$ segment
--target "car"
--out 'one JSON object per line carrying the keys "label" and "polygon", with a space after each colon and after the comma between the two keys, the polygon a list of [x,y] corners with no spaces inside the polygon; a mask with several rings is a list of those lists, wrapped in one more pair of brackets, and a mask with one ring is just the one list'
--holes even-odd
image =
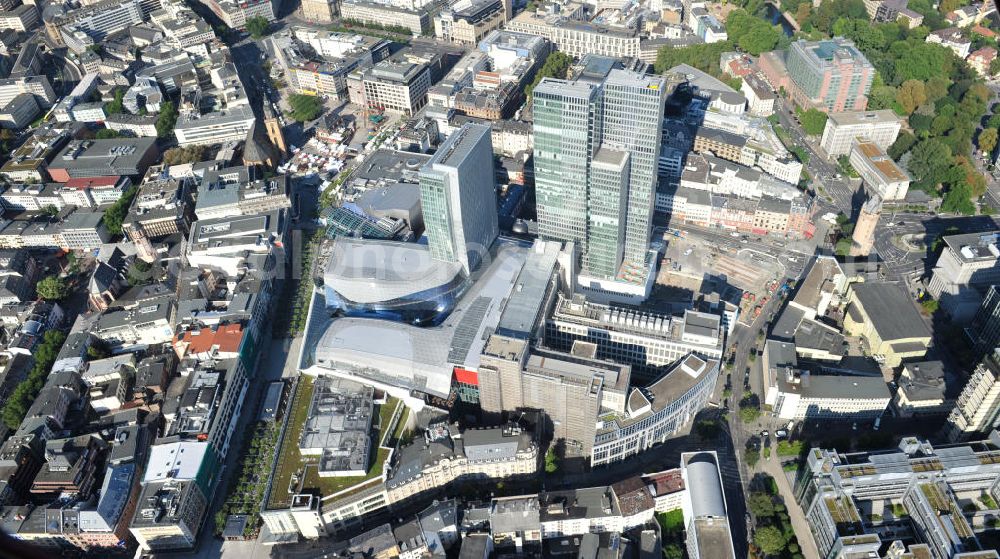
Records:
{"label": "car", "polygon": [[776,438],[780,440],[780,439],[784,439],[788,437],[788,432],[784,430],[777,430],[775,433]]}
{"label": "car", "polygon": [[904,226],[906,225],[905,221],[899,221],[897,224],[897,226]]}
{"label": "car", "polygon": [[767,430],[763,430],[760,434],[761,437],[765,438],[769,437],[769,431]]}
{"label": "car", "polygon": [[693,251],[695,249],[691,248],[689,248],[685,250],[683,254],[686,256],[690,255]]}
{"label": "car", "polygon": [[857,424],[855,421],[852,425],[852,430],[856,431],[857,429]]}
{"label": "car", "polygon": [[741,236],[739,232],[734,232],[736,231],[730,233],[731,238],[732,237],[736,237],[737,238]]}
{"label": "car", "polygon": [[740,243],[745,244],[749,243],[748,242],[748,240],[744,238],[740,240]]}
{"label": "car", "polygon": [[880,427],[881,420],[881,416],[880,416],[876,418],[876,419],[873,426],[873,430],[878,431]]}

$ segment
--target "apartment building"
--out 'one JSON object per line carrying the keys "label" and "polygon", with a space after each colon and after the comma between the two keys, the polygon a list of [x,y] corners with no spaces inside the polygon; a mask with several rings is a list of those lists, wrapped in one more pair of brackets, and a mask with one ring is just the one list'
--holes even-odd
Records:
{"label": "apartment building", "polygon": [[876,110],[878,111],[830,113],[824,129],[820,145],[829,157],[833,158],[849,154],[856,139],[860,139],[874,144],[884,151],[888,149],[896,139],[901,128],[901,120],[892,110]]}

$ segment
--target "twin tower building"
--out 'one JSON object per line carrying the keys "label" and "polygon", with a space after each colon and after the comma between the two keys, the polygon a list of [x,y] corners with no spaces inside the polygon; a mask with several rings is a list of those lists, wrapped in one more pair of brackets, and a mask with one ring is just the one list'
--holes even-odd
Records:
{"label": "twin tower building", "polygon": [[[647,296],[655,266],[649,243],[654,207],[664,106],[668,92],[664,78],[615,68],[609,62],[596,68],[589,67],[573,80],[545,79],[535,87],[532,98],[535,189],[539,236],[544,239],[571,242],[580,250],[578,286],[585,294],[589,290],[605,295],[618,293],[627,298]],[[468,124],[450,136],[420,172],[422,212],[431,256],[438,260],[460,263],[467,274],[478,267],[498,234],[494,172],[489,126]]]}

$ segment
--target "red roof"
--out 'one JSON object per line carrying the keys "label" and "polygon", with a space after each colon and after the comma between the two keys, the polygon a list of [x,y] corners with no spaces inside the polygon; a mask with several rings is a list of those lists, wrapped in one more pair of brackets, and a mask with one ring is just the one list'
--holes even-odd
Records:
{"label": "red roof", "polygon": [[213,329],[207,328],[183,332],[175,336],[174,343],[175,347],[184,354],[190,353],[194,354],[210,352],[214,349],[221,353],[235,353],[238,349],[243,336],[241,324],[226,324]]}
{"label": "red roof", "polygon": [[67,181],[64,185],[68,188],[80,189],[91,188],[112,187],[117,184],[121,177],[119,176],[104,176],[100,177],[89,177],[73,178]]}
{"label": "red roof", "polygon": [[974,33],[976,33],[985,37],[996,37],[997,35],[996,33],[989,29],[980,25],[976,25],[970,30]]}
{"label": "red roof", "polygon": [[478,376],[477,372],[464,369],[455,366],[454,371],[455,380],[460,383],[474,386],[478,386]]}

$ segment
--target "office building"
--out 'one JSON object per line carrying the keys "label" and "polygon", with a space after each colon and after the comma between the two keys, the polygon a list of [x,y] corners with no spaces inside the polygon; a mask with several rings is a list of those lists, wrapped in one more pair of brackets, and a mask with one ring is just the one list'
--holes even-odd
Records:
{"label": "office building", "polygon": [[941,360],[904,363],[898,382],[898,386],[893,403],[899,417],[913,417],[943,415],[952,411],[960,385],[957,377],[946,370],[944,364]]}
{"label": "office building", "polygon": [[[882,544],[881,538],[905,519],[914,539],[925,543],[910,546],[911,554],[890,553],[887,557],[948,559],[996,557],[995,551],[984,550],[959,503],[959,493],[964,503],[970,497],[978,498],[985,494],[995,499],[1000,489],[1000,449],[1000,433],[993,431],[987,439],[963,446],[949,445],[937,447],[913,437],[903,437],[897,448],[855,453],[841,453],[835,450],[812,448],[807,455],[808,476],[797,487],[797,498],[804,511],[821,557],[843,558],[876,556]],[[890,547],[900,550],[895,543]]]}
{"label": "office building", "polygon": [[867,345],[868,350],[876,360],[890,367],[897,367],[903,359],[922,358],[931,344],[931,332],[924,319],[917,310],[912,300],[898,283],[865,282],[852,284],[849,289],[847,313],[844,319],[844,330],[848,335],[860,336]]}
{"label": "office building", "polygon": [[816,42],[796,41],[790,47],[785,59],[785,63],[791,87],[789,93],[795,103],[804,108],[816,108],[824,112],[864,111],[867,106],[867,98],[876,70],[851,41],[840,38]]}
{"label": "office building", "polygon": [[21,94],[29,93],[33,96],[41,108],[50,108],[58,99],[47,77],[43,75],[35,75],[16,78],[0,79],[0,107],[5,107]]}
{"label": "office building", "polygon": [[0,12],[0,30],[5,29],[10,29],[20,32],[26,32],[31,30],[37,25],[40,20],[38,8],[31,4],[22,4],[11,9]]}
{"label": "office building", "polygon": [[199,0],[206,6],[224,23],[229,27],[235,29],[241,29],[245,28],[247,20],[260,16],[270,22],[277,21],[277,12],[280,7],[280,0]]}
{"label": "office building", "polygon": [[118,138],[114,139],[77,140],[71,141],[48,165],[48,173],[54,181],[64,183],[76,178],[111,176],[120,176],[141,177],[159,155],[155,138]]}
{"label": "office building", "polygon": [[877,111],[830,113],[822,135],[820,145],[829,157],[833,158],[849,154],[854,144],[858,139],[875,144],[881,151],[886,151],[895,141],[901,128],[901,120],[892,110],[875,110]]}
{"label": "office building", "polygon": [[705,360],[720,360],[722,355],[724,334],[719,316],[688,310],[681,317],[642,312],[590,302],[579,296],[568,299],[559,295],[550,314],[545,317],[545,341],[549,346],[568,352],[579,341],[595,344],[598,358],[631,365],[635,376],[647,380],[658,378],[666,369],[691,352]]}
{"label": "office building", "polygon": [[351,94],[352,102],[358,101],[371,110],[381,110],[412,115],[426,105],[428,92],[431,85],[431,73],[428,64],[402,61],[384,60],[369,68],[356,70],[348,78],[348,89],[352,89],[352,82],[360,85],[360,91]]}
{"label": "office building", "polygon": [[987,355],[978,365],[969,377],[948,418],[946,429],[949,439],[953,441],[966,440],[976,437],[1000,426],[1000,364],[998,364],[998,354],[994,351]]}
{"label": "office building", "polygon": [[878,225],[882,209],[882,200],[880,196],[876,194],[865,202],[860,210],[855,223],[855,228],[853,232],[849,255],[853,257],[867,257],[873,249],[875,230]]}
{"label": "office building", "polygon": [[426,6],[414,7],[399,7],[387,3],[371,2],[363,0],[342,0],[339,4],[341,18],[369,24],[383,24],[389,20],[395,25],[407,28],[415,35],[420,35],[433,29],[432,14]]}
{"label": "office building", "polygon": [[[943,237],[943,249],[934,268],[927,292],[939,302],[941,308],[950,315],[953,321],[961,323],[971,319],[981,306],[982,295],[990,286],[1000,283],[1000,233],[967,233]],[[993,346],[982,348],[986,352],[992,352]]]}
{"label": "office building", "polygon": [[681,454],[681,469],[684,485],[686,489],[682,507],[686,531],[686,546],[690,559],[735,559],[736,555],[729,520],[727,504],[723,488],[721,472],[717,454],[713,451],[686,453]]}
{"label": "office building", "polygon": [[852,147],[849,160],[851,165],[869,188],[876,193],[882,200],[891,202],[904,200],[908,191],[910,180],[909,174],[898,165],[874,142],[856,140]]}
{"label": "office building", "polygon": [[373,389],[358,383],[345,380],[320,377],[313,383],[313,396],[298,443],[299,452],[303,456],[320,456],[317,468],[319,477],[366,476],[369,467],[371,443],[370,436],[374,406]]}
{"label": "office building", "polygon": [[640,454],[655,445],[662,443],[681,432],[710,399],[719,376],[719,361],[702,359],[692,354],[684,358],[667,373],[643,388],[630,388],[624,415],[600,419],[591,456],[591,467],[609,464]]}
{"label": "office building", "polygon": [[622,70],[611,70],[597,80],[579,79],[574,81],[543,79],[533,92],[535,178],[540,237],[577,243],[582,255],[581,287],[607,293],[619,290],[644,298],[651,286],[648,279],[653,272],[649,254],[649,237],[654,204],[663,110],[666,93],[666,80]]}
{"label": "office building", "polygon": [[78,53],[86,48],[75,35],[80,34],[91,44],[99,42],[106,36],[126,29],[130,26],[142,23],[143,15],[139,0],[103,0],[98,2],[87,4],[45,22],[46,30],[50,38],[57,44],[84,46]]}
{"label": "office building", "polygon": [[301,7],[303,18],[308,21],[320,23],[332,23],[335,10],[336,2],[329,0],[302,0]]}
{"label": "office building", "polygon": [[270,178],[263,178],[255,167],[243,166],[236,166],[217,169],[205,170],[197,189],[197,203],[194,211],[199,220],[253,215],[291,207],[291,182],[287,175],[277,175]]}
{"label": "office building", "polygon": [[979,308],[973,317],[968,330],[974,353],[977,358],[982,358],[992,353],[1000,344],[1000,288],[992,284],[986,291]]}
{"label": "office building", "polygon": [[543,8],[536,11],[524,10],[508,22],[504,29],[509,31],[541,36],[551,42],[557,50],[577,58],[590,54],[598,56],[614,58],[637,58],[640,54],[640,37],[637,28],[624,26],[610,26],[584,21],[584,18],[570,11],[582,9],[579,4],[567,3],[566,9],[558,8],[560,12],[550,12]]}
{"label": "office building", "polygon": [[766,390],[764,403],[772,407],[775,416],[787,420],[800,420],[817,418],[832,419],[872,419],[882,415],[888,406],[891,395],[883,379],[879,376],[826,371],[823,367],[806,368],[799,365],[795,344],[769,339],[765,344],[762,360]]}
{"label": "office building", "polygon": [[434,18],[435,37],[442,40],[467,45],[477,45],[488,33],[501,28],[508,18],[507,0],[458,0],[438,13]]}
{"label": "office building", "polygon": [[186,114],[179,117],[173,131],[179,145],[184,146],[219,144],[229,142],[241,141],[245,139],[255,119],[250,105],[240,105],[222,110],[203,114]]}
{"label": "office building", "polygon": [[432,258],[446,262],[459,261],[466,275],[477,268],[498,234],[495,182],[490,127],[478,124],[468,124],[449,136],[420,172],[421,204],[428,244]]}
{"label": "office building", "polygon": [[592,343],[580,345],[571,353],[562,353],[538,348],[532,349],[526,340],[492,334],[483,349],[478,373],[481,409],[488,414],[524,409],[540,410],[544,412],[552,429],[553,440],[564,440],[567,455],[587,460],[592,454],[595,439],[597,418],[605,412],[624,413],[631,370],[628,365],[619,365],[594,358]]}

